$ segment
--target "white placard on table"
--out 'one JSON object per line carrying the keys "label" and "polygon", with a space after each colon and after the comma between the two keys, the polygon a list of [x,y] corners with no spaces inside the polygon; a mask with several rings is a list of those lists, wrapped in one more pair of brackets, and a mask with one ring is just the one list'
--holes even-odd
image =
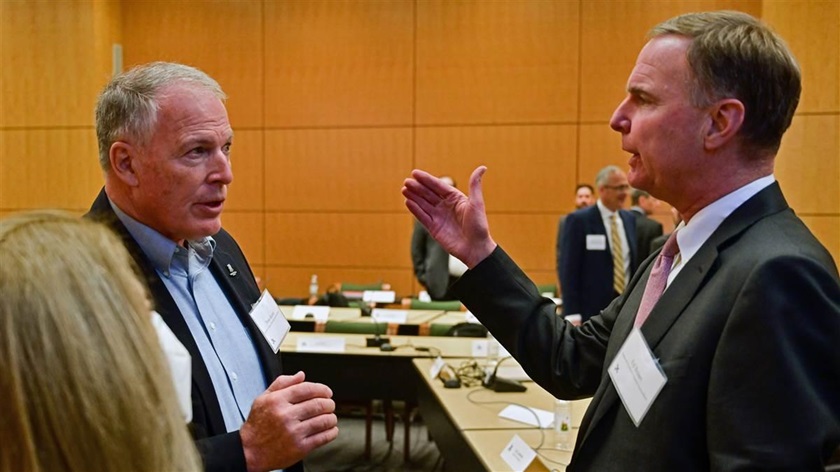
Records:
{"label": "white placard on table", "polygon": [[296,348],[297,352],[345,352],[346,339],[342,337],[298,337]]}
{"label": "white placard on table", "polygon": [[505,447],[500,454],[501,457],[510,468],[514,471],[523,471],[529,466],[536,456],[536,452],[522,440],[520,436],[515,434],[509,443]]}
{"label": "white placard on table", "polygon": [[384,323],[405,324],[408,316],[408,310],[392,309],[384,309],[374,308],[372,311],[371,316],[376,323]]}
{"label": "white placard on table", "polygon": [[465,322],[470,323],[472,323],[481,324],[479,320],[469,311],[465,311]]}
{"label": "white placard on table", "polygon": [[366,290],[363,292],[362,301],[370,303],[394,303],[396,299],[395,291],[370,290]]}
{"label": "white placard on table", "polygon": [[330,307],[328,306],[295,305],[292,313],[291,318],[295,320],[304,320],[308,318],[320,322],[326,322],[328,319]]}
{"label": "white placard on table", "polygon": [[536,408],[528,408],[518,405],[511,404],[502,410],[498,416],[504,418],[530,425],[531,426],[538,426],[543,429],[551,428],[553,424],[554,418],[553,412]]}
{"label": "white placard on table", "polygon": [[[482,340],[473,340],[471,348],[471,357],[487,357],[487,350],[488,340],[480,339]],[[499,359],[506,357],[510,357],[510,353],[499,342]]]}

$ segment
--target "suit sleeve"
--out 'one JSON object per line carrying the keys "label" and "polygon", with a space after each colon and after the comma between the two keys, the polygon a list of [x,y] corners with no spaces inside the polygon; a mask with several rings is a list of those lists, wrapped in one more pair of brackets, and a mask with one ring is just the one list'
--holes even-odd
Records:
{"label": "suit sleeve", "polygon": [[415,221],[411,241],[411,254],[414,274],[418,280],[424,287],[429,287],[426,276],[427,268],[425,267],[426,257],[426,240],[428,234],[423,226],[419,222]]}
{"label": "suit sleeve", "polygon": [[840,285],[835,274],[829,273],[824,266],[804,257],[784,256],[762,263],[753,269],[740,291],[721,335],[713,362],[708,394],[708,442],[712,470],[822,470],[821,458],[827,458],[840,441],[840,357],[838,345],[840,338]]}
{"label": "suit sleeve", "polygon": [[581,295],[583,291],[580,278],[582,271],[583,257],[585,249],[585,226],[583,220],[579,215],[572,213],[565,218],[561,240],[561,253],[559,263],[560,282],[563,292],[563,314],[570,314],[581,313],[582,307]]}
{"label": "suit sleeve", "polygon": [[555,305],[551,300],[541,297],[536,287],[501,248],[497,247],[492,254],[474,268],[466,272],[453,287],[461,300],[520,363],[532,379],[558,398],[574,399],[592,396],[600,383],[607,343],[615,318],[617,301],[609,308],[577,329],[555,313]]}
{"label": "suit sleeve", "polygon": [[238,431],[222,435],[196,440],[195,444],[201,456],[204,463],[204,470],[207,472],[231,472],[240,471],[245,472],[247,469],[241,438]]}
{"label": "suit sleeve", "polygon": [[565,217],[561,217],[558,222],[558,225],[556,239],[556,270],[558,283],[560,283],[561,294],[563,289],[562,286],[561,277],[560,273],[562,248],[562,239]]}

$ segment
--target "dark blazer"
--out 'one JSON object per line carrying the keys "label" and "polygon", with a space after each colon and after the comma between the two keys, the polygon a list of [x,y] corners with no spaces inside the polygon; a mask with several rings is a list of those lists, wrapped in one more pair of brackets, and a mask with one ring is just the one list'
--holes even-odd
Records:
{"label": "dark blazer", "polygon": [[[563,233],[561,239],[562,251],[559,258],[559,272],[564,314],[581,314],[584,321],[606,307],[617,295],[613,287],[613,263],[609,237],[597,204],[566,215],[563,224]],[[618,210],[624,226],[627,240],[630,247],[630,276],[634,273],[638,265],[635,226],[635,218],[628,210]],[[586,235],[603,235],[606,239],[606,250],[587,250]]]}
{"label": "dark blazer", "polygon": [[442,248],[419,222],[415,220],[411,243],[411,254],[414,273],[417,279],[426,289],[432,299],[437,300],[454,299],[448,298],[449,278],[449,254]]}
{"label": "dark blazer", "polygon": [[[181,313],[150,261],[114,212],[103,188],[85,217],[100,221],[112,228],[121,238],[149,287],[155,309],[192,356],[192,390],[193,418],[190,427],[207,471],[246,471],[246,464],[240,437],[238,431],[227,433],[220,407],[208,372],[197,346]],[[259,299],[260,292],[251,269],[238,245],[226,231],[222,230],[213,236],[217,244],[209,267],[254,342],[265,376],[267,386],[282,372],[279,354],[275,354],[249,316],[251,305]],[[289,470],[302,470],[302,466],[297,465]],[[228,265],[237,272],[231,276]]]}
{"label": "dark blazer", "polygon": [[461,278],[454,288],[465,304],[514,356],[536,382],[561,399],[594,396],[582,422],[569,471],[608,471],[819,470],[840,442],[840,356],[836,347],[840,334],[840,282],[834,260],[787,205],[777,183],[759,192],[731,214],[682,268],[640,329],[668,380],[637,428],[627,413],[606,370],[630,332],[653,263],[646,261],[629,283],[624,293],[602,312],[577,329],[554,314],[552,303],[541,298],[535,287],[500,248]]}
{"label": "dark blazer", "polygon": [[635,216],[636,220],[637,249],[638,253],[637,257],[639,262],[644,261],[650,254],[652,241],[656,238],[663,235],[663,227],[661,223],[648,217],[640,207],[633,207],[629,210]]}

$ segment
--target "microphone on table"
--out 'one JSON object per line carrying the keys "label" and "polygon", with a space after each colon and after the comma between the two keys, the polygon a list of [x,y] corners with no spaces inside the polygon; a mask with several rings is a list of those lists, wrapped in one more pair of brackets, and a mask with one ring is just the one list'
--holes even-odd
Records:
{"label": "microphone on table", "polygon": [[496,392],[523,392],[528,389],[520,382],[516,380],[499,377],[497,374],[499,367],[504,361],[512,357],[505,357],[497,363],[492,373],[482,384],[483,386]]}

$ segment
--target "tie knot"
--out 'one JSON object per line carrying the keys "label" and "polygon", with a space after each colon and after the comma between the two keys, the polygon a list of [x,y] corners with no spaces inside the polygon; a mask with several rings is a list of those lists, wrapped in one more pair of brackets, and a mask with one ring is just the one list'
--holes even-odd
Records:
{"label": "tie knot", "polygon": [[676,235],[677,235],[677,231],[673,231],[664,244],[662,251],[662,256],[665,257],[672,258],[679,252],[679,248]]}

